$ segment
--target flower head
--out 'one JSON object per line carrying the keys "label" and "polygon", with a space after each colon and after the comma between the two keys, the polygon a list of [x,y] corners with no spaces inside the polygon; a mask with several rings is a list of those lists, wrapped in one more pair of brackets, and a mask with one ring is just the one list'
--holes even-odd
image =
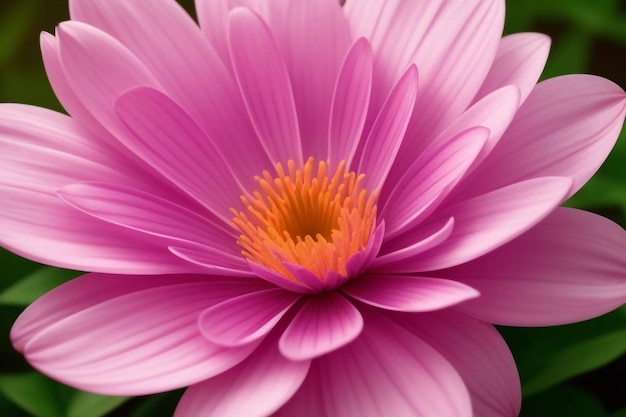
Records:
{"label": "flower head", "polygon": [[531,326],[569,323],[605,313],[626,301],[626,233],[614,223],[588,212],[557,207],[589,179],[613,147],[625,117],[626,96],[620,86],[591,75],[567,75],[536,84],[548,55],[549,39],[531,32],[502,38],[504,0],[348,0],[342,8],[337,0],[196,0],[199,26],[172,0],[70,0],[71,19],[40,39],[48,79],[69,116],[30,106],[7,104],[0,106],[0,194],[0,240],[6,248],[41,263],[90,272],[41,297],[20,316],[12,331],[12,341],[33,366],[52,377],[82,389],[109,394],[140,395],[188,386],[175,416],[465,416],[514,417],[520,409],[520,388],[513,358],[492,324]]}

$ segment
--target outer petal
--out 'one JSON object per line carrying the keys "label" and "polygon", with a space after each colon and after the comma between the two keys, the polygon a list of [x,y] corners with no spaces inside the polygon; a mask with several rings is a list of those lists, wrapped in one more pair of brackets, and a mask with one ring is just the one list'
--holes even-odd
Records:
{"label": "outer petal", "polygon": [[481,293],[480,300],[472,300],[457,308],[482,320],[504,325],[525,326],[544,326],[564,324],[588,319],[605,313],[626,302],[626,233],[621,227],[598,215],[574,209],[560,208],[532,229],[508,244],[487,255],[467,264],[436,274],[464,282],[478,289]]}
{"label": "outer petal", "polygon": [[444,218],[451,216],[454,218],[454,227],[450,236],[438,246],[411,259],[406,259],[389,265],[395,271],[429,271],[446,268],[472,260],[493,250],[522,234],[543,219],[562,202],[571,185],[571,179],[555,177],[546,177],[522,182],[512,185],[441,210]]}
{"label": "outer petal", "polygon": [[360,333],[363,327],[363,318],[356,308],[341,295],[335,292],[316,294],[308,298],[290,323],[280,339],[279,344],[281,353],[291,360],[302,360],[320,356],[337,349],[353,341]]}
{"label": "outer petal", "polygon": [[521,98],[520,102],[524,102],[537,82],[544,68],[549,53],[551,41],[548,36],[537,33],[517,33],[502,38],[492,66],[475,98],[475,101],[504,86],[512,84],[517,86],[521,92]]}
{"label": "outer petal", "polygon": [[509,128],[489,156],[463,185],[464,197],[480,194],[512,183],[535,177],[548,176],[563,176],[573,178],[574,184],[568,196],[572,195],[589,179],[602,163],[615,143],[621,129],[626,111],[626,96],[620,87],[603,78],[587,75],[571,75],[554,78],[538,84],[519,111]]}
{"label": "outer petal", "polygon": [[196,123],[188,114],[166,95],[152,88],[138,87],[123,94],[115,101],[115,111],[132,133],[126,136],[125,144],[138,155],[176,185],[227,223],[231,221],[232,215],[229,209],[241,203],[239,198],[244,192],[236,179],[231,167],[216,144]]}
{"label": "outer petal", "polygon": [[386,275],[370,275],[355,278],[342,288],[343,292],[365,303],[388,310],[412,312],[424,312],[442,309],[479,296],[479,292],[472,288],[460,282],[436,278],[412,276]]}
{"label": "outer petal", "polygon": [[342,160],[346,161],[346,166],[350,166],[360,140],[367,115],[371,90],[372,76],[372,54],[371,47],[366,39],[360,38],[352,47],[345,58],[336,83],[332,104],[328,140],[328,159],[331,165],[331,169]]}
{"label": "outer petal", "polygon": [[210,281],[204,276],[149,276],[139,277],[90,274],[72,281],[48,293],[29,307],[17,320],[11,334],[13,342],[37,369],[59,380],[82,389],[108,394],[136,395],[168,390],[195,383],[228,369],[243,359],[254,349],[254,345],[236,349],[225,349],[212,344],[202,337],[197,326],[198,316],[203,309],[224,299],[258,289],[261,285],[256,281],[228,280]]}
{"label": "outer petal", "polygon": [[327,159],[327,138],[333,89],[343,60],[354,39],[350,37],[348,25],[337,0],[295,0],[286,2],[279,1],[267,2],[267,20],[286,63],[293,90],[298,115],[304,158],[312,156],[319,160]]}
{"label": "outer petal", "polygon": [[175,417],[239,417],[243,416],[252,417],[262,417],[270,415],[286,402],[297,390],[305,379],[311,361],[292,361],[287,359],[278,351],[277,331],[273,333],[244,362],[224,373],[208,380],[191,386],[184,394],[176,410]]}
{"label": "outer petal", "polygon": [[449,363],[436,351],[420,339],[388,319],[370,311],[365,317],[365,327],[360,337],[344,348],[317,359],[313,362],[305,383],[295,395],[277,414],[282,417],[294,416],[309,417],[325,416],[396,417],[433,416],[442,417],[470,417],[472,413],[468,392],[460,377]]}
{"label": "outer petal", "polygon": [[413,105],[415,101],[418,82],[418,76],[416,66],[411,66],[393,88],[376,119],[367,139],[365,140],[358,169],[357,171],[366,175],[365,180],[366,186],[373,190],[379,189],[384,182],[395,159],[405,134],[413,109]]}
{"label": "outer petal", "polygon": [[42,32],[40,36],[40,44],[42,56],[47,76],[57,98],[67,112],[74,119],[87,128],[102,136],[106,136],[110,144],[116,141],[93,116],[83,104],[81,100],[75,93],[69,83],[62,65],[59,50],[59,43],[58,38],[46,32]]}
{"label": "outer petal", "polygon": [[0,180],[0,240],[4,246],[26,257],[40,262],[71,269],[141,274],[197,271],[197,268],[186,265],[167,253],[166,249],[134,232],[91,218],[66,205],[54,194],[58,189],[67,184],[83,181],[107,180],[157,192],[174,202],[181,202],[180,198],[167,187],[138,170],[124,157],[112,149],[97,136],[83,128],[67,116],[48,110],[19,105],[1,105],[0,110],[0,143],[3,147],[0,163],[3,176]]}
{"label": "outer petal", "polygon": [[[236,7],[247,7],[255,11],[265,17],[267,16],[267,3],[263,0],[195,0],[195,7],[201,29],[215,50],[220,56],[225,65],[230,68],[230,55],[228,49],[227,35],[228,29],[228,15],[231,10]],[[261,14],[261,9],[265,12]]]}
{"label": "outer petal", "polygon": [[434,1],[394,0],[386,1],[367,0],[346,2],[345,11],[354,37],[364,36],[370,40],[374,51],[375,65],[372,110],[377,112],[392,85],[410,64],[415,64],[420,71],[420,82],[412,125],[407,132],[412,140],[404,142],[394,171],[400,173],[407,169],[421,150],[436,134],[464,111],[474,97],[490,68],[501,36],[504,19],[504,1],[498,0],[438,0]]}
{"label": "outer petal", "polygon": [[57,193],[63,200],[77,209],[102,220],[178,243],[180,241],[197,243],[209,248],[211,254],[222,256],[221,266],[235,266],[239,269],[247,269],[247,265],[235,243],[236,236],[231,232],[220,228],[195,212],[154,195],[132,188],[103,183],[81,183],[64,187]]}
{"label": "outer petal", "polygon": [[[71,0],[70,13],[73,20],[86,22],[104,31],[120,42],[144,67],[159,84],[167,94],[183,107],[209,136],[219,143],[225,156],[236,172],[248,181],[247,186],[254,186],[253,176],[270,166],[263,156],[262,149],[246,117],[245,109],[237,91],[236,84],[219,57],[211,47],[193,20],[174,0],[154,0],[147,8],[144,2],[117,0]],[[96,83],[108,83],[106,71],[111,66],[96,56],[102,50],[94,48],[86,57],[102,67],[104,74],[98,70],[91,74]],[[91,92],[76,88],[76,92],[82,97]],[[72,79],[75,74],[68,69],[68,74]],[[116,91],[114,99],[125,89]],[[129,86],[143,85],[156,86],[141,83]],[[109,110],[112,102],[109,98],[108,102]],[[249,152],[240,152],[245,148]]]}
{"label": "outer petal", "polygon": [[431,314],[415,315],[395,315],[396,322],[428,343],[449,361],[465,382],[470,394],[475,417],[518,417],[521,404],[521,390],[519,378],[514,360],[505,342],[494,327],[485,323],[448,310]]}
{"label": "outer petal", "polygon": [[269,30],[260,17],[248,9],[238,7],[229,14],[229,46],[232,62],[242,96],[254,127],[268,156],[272,162],[286,162],[292,158],[298,165],[302,165],[302,153],[297,114],[288,73],[285,65]]}
{"label": "outer petal", "polygon": [[428,150],[414,163],[400,180],[396,183],[388,199],[384,204],[380,216],[385,219],[387,239],[397,235],[409,228],[428,216],[448,194],[460,180],[473,163],[485,144],[490,132],[486,128],[479,127],[464,131],[441,144]]}
{"label": "outer petal", "polygon": [[199,320],[200,330],[207,339],[224,346],[237,346],[250,343],[260,338],[270,332],[282,317],[302,295],[281,289],[274,288],[244,295],[225,301],[210,308],[203,312]]}
{"label": "outer petal", "polygon": [[95,28],[80,22],[71,21],[60,24],[58,30],[59,48],[62,64],[68,81],[72,89],[93,116],[112,133],[119,138],[124,136],[124,130],[119,125],[113,110],[113,102],[122,92],[130,88],[141,85],[159,88],[159,83],[140,60],[121,44],[107,34]]}

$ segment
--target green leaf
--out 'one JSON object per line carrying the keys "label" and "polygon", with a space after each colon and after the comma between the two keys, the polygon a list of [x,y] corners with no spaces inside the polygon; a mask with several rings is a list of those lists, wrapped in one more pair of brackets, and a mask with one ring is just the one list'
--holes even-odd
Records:
{"label": "green leaf", "polygon": [[19,306],[24,306],[28,305],[47,292],[56,287],[81,274],[80,272],[59,269],[48,267],[44,267],[25,277],[0,293],[0,304]]}
{"label": "green leaf", "polygon": [[77,391],[71,399],[67,410],[66,417],[102,417],[122,404],[130,399],[130,397],[108,396],[104,396],[81,391]]}
{"label": "green leaf", "polygon": [[128,417],[142,417],[169,416],[173,415],[177,404],[182,394],[183,390],[178,390],[160,394],[152,395],[144,399],[139,406],[134,409],[129,415]]}
{"label": "green leaf", "polygon": [[5,66],[9,60],[13,58],[25,36],[28,34],[32,27],[29,23],[32,21],[34,16],[32,10],[40,7],[39,0],[24,0],[12,2],[10,8],[0,15],[0,66]]}
{"label": "green leaf", "polygon": [[626,353],[626,306],[596,319],[572,325],[544,328],[501,328],[502,333],[510,347],[518,366],[524,395],[530,395],[547,389],[574,376],[582,374],[605,365]]}
{"label": "green leaf", "polygon": [[32,372],[33,373],[15,374],[6,374],[0,375],[0,392],[8,399],[21,408],[27,411],[36,417],[65,417],[65,411],[69,394],[71,393],[71,389],[55,382],[40,374]]}
{"label": "green leaf", "polygon": [[557,416],[580,417],[603,417],[607,416],[606,412],[600,402],[588,392],[578,387],[560,386],[525,399],[522,405],[522,411],[519,417],[553,417]]}

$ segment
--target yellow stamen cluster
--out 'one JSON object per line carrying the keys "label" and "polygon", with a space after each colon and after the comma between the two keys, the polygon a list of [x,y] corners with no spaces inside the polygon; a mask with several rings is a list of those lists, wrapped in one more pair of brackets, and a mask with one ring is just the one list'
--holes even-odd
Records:
{"label": "yellow stamen cluster", "polygon": [[232,223],[241,233],[238,243],[243,249],[242,254],[251,261],[275,271],[294,282],[299,280],[285,267],[285,263],[304,267],[323,281],[330,270],[347,277],[346,264],[351,257],[366,247],[375,224],[376,214],[375,195],[362,188],[361,184],[364,177],[353,172],[345,172],[346,164],[342,161],[330,178],[327,163],[321,160],[316,166],[314,158],[309,158],[302,168],[297,168],[293,160],[288,161],[286,169],[280,163],[276,165],[276,176],[265,170],[261,176],[255,178],[260,188],[248,197],[242,195],[241,199],[245,207],[244,211],[232,210],[235,215]]}

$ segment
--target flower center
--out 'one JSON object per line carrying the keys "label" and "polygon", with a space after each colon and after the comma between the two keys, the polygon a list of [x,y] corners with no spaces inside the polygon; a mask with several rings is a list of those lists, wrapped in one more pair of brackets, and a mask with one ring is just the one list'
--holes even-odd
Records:
{"label": "flower center", "polygon": [[366,248],[375,225],[376,215],[375,194],[362,187],[363,174],[357,175],[354,171],[346,172],[346,164],[342,161],[331,177],[327,162],[321,161],[316,164],[314,158],[309,158],[302,168],[297,168],[293,160],[288,161],[286,168],[280,163],[275,165],[276,176],[265,170],[260,177],[255,177],[259,187],[251,196],[241,196],[245,209],[241,211],[232,209],[234,227],[242,232],[237,243],[243,248],[242,254],[250,261],[266,267],[295,282],[299,281],[287,266],[294,265],[305,268],[323,281],[329,272],[335,272],[347,277],[347,264],[351,257]]}

